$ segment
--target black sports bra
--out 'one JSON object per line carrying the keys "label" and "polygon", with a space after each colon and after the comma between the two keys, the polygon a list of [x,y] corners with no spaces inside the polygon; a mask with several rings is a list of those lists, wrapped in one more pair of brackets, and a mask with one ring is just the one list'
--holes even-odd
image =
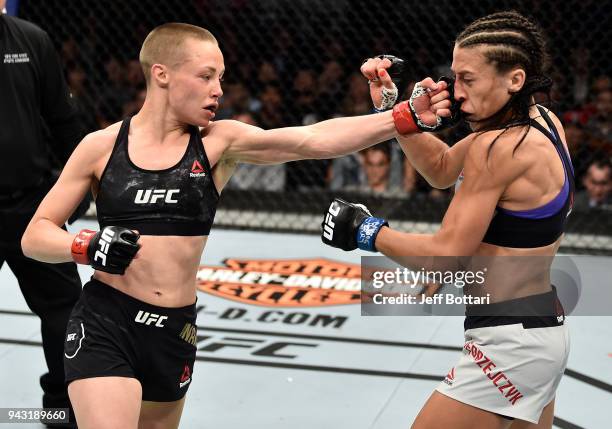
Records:
{"label": "black sports bra", "polygon": [[565,181],[563,187],[557,196],[551,201],[540,207],[532,209],[519,211],[510,210],[497,207],[483,240],[484,243],[513,248],[532,248],[545,246],[554,243],[565,230],[566,220],[573,204],[574,184],[574,172],[571,161],[554,124],[543,107],[537,106],[538,110],[550,129],[550,131],[534,120],[530,119],[530,125],[542,132],[554,145],[562,161],[565,173]]}
{"label": "black sports bra", "polygon": [[142,235],[166,235],[193,236],[208,235],[215,217],[219,196],[212,177],[212,171],[197,127],[190,127],[190,139],[182,159],[175,166],[162,170],[146,170],[137,166],[130,160],[128,152],[128,134],[131,117],[123,121],[110,158],[101,177],[96,201],[98,221],[101,227],[112,225],[138,230]]}

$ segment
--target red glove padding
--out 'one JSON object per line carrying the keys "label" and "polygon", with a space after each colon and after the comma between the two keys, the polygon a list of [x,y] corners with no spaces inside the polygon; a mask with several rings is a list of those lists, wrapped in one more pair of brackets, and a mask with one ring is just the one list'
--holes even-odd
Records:
{"label": "red glove padding", "polygon": [[408,101],[404,101],[397,104],[393,107],[393,118],[396,129],[400,135],[404,135],[414,133],[421,132],[415,121]]}
{"label": "red glove padding", "polygon": [[394,106],[393,111],[393,117],[396,128],[399,134],[403,135],[422,131],[431,132],[436,132],[453,126],[462,120],[463,116],[460,109],[461,103],[454,98],[454,80],[443,76],[437,82],[446,82],[451,104],[450,109],[451,113],[450,117],[444,117],[436,116],[436,124],[432,125],[424,122],[420,116],[423,112],[419,115],[415,110],[415,104],[416,100],[422,97],[429,97],[427,89],[422,86],[420,82],[415,85],[410,99]]}
{"label": "red glove padding", "polygon": [[82,230],[78,233],[73,242],[71,248],[72,257],[75,262],[82,264],[91,265],[94,269],[114,274],[123,274],[141,246],[137,242],[140,237],[138,233],[126,228],[115,226],[107,226],[100,231]]}

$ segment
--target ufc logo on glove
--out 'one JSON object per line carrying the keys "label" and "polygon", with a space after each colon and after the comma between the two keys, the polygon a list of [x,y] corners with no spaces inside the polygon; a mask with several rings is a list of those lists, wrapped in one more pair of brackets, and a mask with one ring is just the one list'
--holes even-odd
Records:
{"label": "ufc logo on glove", "polygon": [[101,250],[96,250],[93,260],[98,261],[103,265],[101,266],[106,266],[106,259],[110,243],[115,233],[113,230],[107,228],[102,231],[98,245]]}
{"label": "ufc logo on glove", "polygon": [[326,216],[324,222],[323,235],[328,241],[333,239],[334,228],[335,224],[333,220],[338,214],[340,211],[340,206],[332,202],[329,208]]}
{"label": "ufc logo on glove", "polygon": [[339,198],[335,198],[330,205],[321,225],[322,229],[321,240],[327,245],[347,251],[354,250],[359,247],[359,249],[376,252],[375,242],[376,237],[381,228],[388,225],[386,220],[379,218],[373,217],[369,211],[364,205],[349,203]]}

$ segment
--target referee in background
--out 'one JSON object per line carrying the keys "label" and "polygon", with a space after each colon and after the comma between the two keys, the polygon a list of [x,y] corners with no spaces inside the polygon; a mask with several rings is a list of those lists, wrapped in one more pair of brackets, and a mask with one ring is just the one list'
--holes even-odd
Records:
{"label": "referee in background", "polygon": [[[28,306],[41,320],[42,341],[48,372],[39,377],[43,392],[42,407],[47,408],[68,408],[70,403],[64,381],[63,346],[66,327],[69,315],[81,292],[81,283],[74,263],[46,264],[24,257],[19,241],[27,225],[41,201],[55,181],[52,170],[64,164],[84,134],[76,109],[71,100],[59,58],[47,33],[32,23],[7,15],[3,12],[0,16],[0,128],[0,267],[6,262],[15,275]],[[48,423],[47,427],[76,427],[72,424],[65,425]],[[7,0],[0,0],[0,10],[4,10]]]}

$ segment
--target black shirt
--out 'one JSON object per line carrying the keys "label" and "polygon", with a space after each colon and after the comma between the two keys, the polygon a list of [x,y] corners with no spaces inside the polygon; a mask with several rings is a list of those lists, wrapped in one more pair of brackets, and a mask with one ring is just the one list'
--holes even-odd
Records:
{"label": "black shirt", "polygon": [[38,186],[42,179],[50,175],[53,165],[53,157],[64,164],[83,135],[83,130],[78,120],[77,112],[71,100],[57,53],[47,33],[32,23],[10,16],[0,14],[0,194]]}

